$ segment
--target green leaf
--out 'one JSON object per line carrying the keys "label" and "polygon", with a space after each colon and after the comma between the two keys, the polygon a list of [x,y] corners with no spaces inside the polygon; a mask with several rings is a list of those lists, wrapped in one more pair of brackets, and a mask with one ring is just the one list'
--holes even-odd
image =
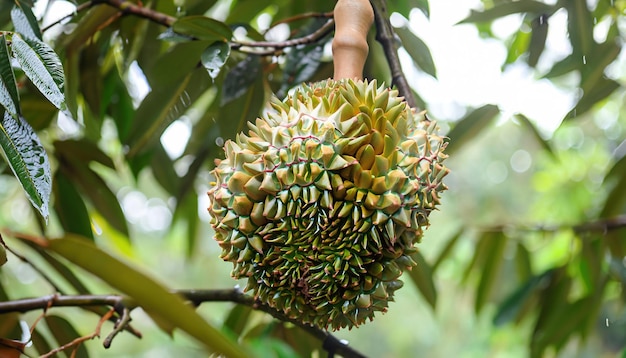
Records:
{"label": "green leaf", "polygon": [[223,328],[227,331],[225,332],[234,333],[236,337],[241,336],[247,324],[253,310],[251,307],[244,305],[236,305],[229,311],[228,315],[224,321]]}
{"label": "green leaf", "polygon": [[569,36],[573,49],[573,55],[578,56],[581,62],[584,62],[584,57],[590,55],[594,44],[593,35],[593,26],[592,17],[586,2],[586,0],[569,0],[564,2],[568,13],[568,28]]}
{"label": "green leaf", "polygon": [[536,67],[539,59],[545,47],[548,30],[548,17],[543,14],[533,20],[531,26],[531,30],[532,32],[528,49],[529,54],[528,55],[527,62],[530,67]]}
{"label": "green leaf", "polygon": [[593,313],[593,305],[592,298],[587,296],[570,303],[566,301],[560,302],[560,304],[552,313],[549,317],[549,320],[545,321],[540,330],[534,332],[531,344],[531,352],[538,351],[543,352],[544,349],[550,346],[554,346],[557,351],[565,344],[570,336],[574,333],[584,329],[583,325],[589,315]]}
{"label": "green leaf", "polygon": [[49,352],[53,349],[49,343],[47,341],[44,335],[41,334],[38,329],[34,329],[31,335],[31,341],[33,344],[35,348],[40,355],[43,355]]}
{"label": "green leaf", "polygon": [[564,75],[568,73],[578,69],[582,63],[580,58],[574,55],[570,55],[555,63],[547,73],[542,77],[549,79]]}
{"label": "green leaf", "polygon": [[0,267],[4,265],[7,261],[7,257],[6,250],[4,246],[5,245],[0,245]]}
{"label": "green leaf", "polygon": [[219,128],[219,134],[223,139],[232,138],[238,133],[244,130],[247,126],[248,121],[252,121],[257,118],[265,102],[265,95],[262,76],[257,76],[254,82],[246,87],[244,92],[239,96],[233,99],[220,107],[219,118],[223,119],[218,122]]}
{"label": "green leaf", "polygon": [[0,103],[11,116],[16,117],[20,114],[20,99],[10,57],[6,39],[6,35],[0,35]]}
{"label": "green leaf", "polygon": [[207,71],[210,77],[213,79],[217,78],[221,70],[228,59],[230,55],[230,45],[227,43],[219,41],[216,41],[204,50],[201,56],[201,62],[204,67]]}
{"label": "green leaf", "polygon": [[519,1],[497,3],[495,6],[482,12],[473,10],[471,11],[469,16],[462,20],[460,23],[489,22],[503,17],[509,15],[517,13],[550,14],[555,11],[555,7],[538,1],[521,0]]}
{"label": "green leaf", "polygon": [[84,139],[69,139],[61,141],[58,140],[53,143],[56,154],[64,157],[84,163],[97,162],[111,169],[115,170],[115,166],[113,160],[102,151],[94,142]]}
{"label": "green leaf", "polygon": [[[110,71],[104,80],[102,107],[106,113],[114,120],[117,129],[118,137],[122,142],[128,137],[133,121],[135,110],[131,97],[126,86],[123,82],[118,71]],[[114,97],[118,101],[111,101]]]}
{"label": "green leaf", "polygon": [[505,65],[513,63],[523,54],[527,51],[531,36],[529,32],[519,29],[515,34],[510,45],[508,47],[507,56],[505,60]]}
{"label": "green leaf", "polygon": [[428,0],[406,0],[404,1],[389,1],[387,4],[389,8],[389,13],[397,12],[404,16],[405,18],[409,18],[410,13],[412,9],[417,8],[428,18],[430,17],[430,11],[429,4]]}
{"label": "green leaf", "polygon": [[12,48],[14,56],[22,69],[26,75],[46,98],[60,110],[66,110],[65,98],[63,93],[64,81],[64,77],[62,65],[56,53],[46,44],[42,42],[27,38],[23,38],[16,33],[12,38]]}
{"label": "green leaf", "polygon": [[186,254],[188,258],[193,257],[194,253],[197,252],[196,248],[198,236],[198,231],[200,222],[198,214],[198,197],[195,191],[191,191],[182,197],[182,199],[177,198],[177,205],[174,217],[175,221],[183,220],[186,224],[187,234],[186,233],[187,243]]}
{"label": "green leaf", "polygon": [[610,95],[617,89],[621,87],[620,83],[604,77],[599,79],[593,87],[585,92],[576,105],[565,117],[566,120],[575,119],[590,110],[596,104]]}
{"label": "green leaf", "polygon": [[[325,41],[318,41],[317,43],[304,46],[293,47],[286,55],[280,90],[276,92],[279,98],[284,97],[289,89],[303,82],[309,81],[315,74],[320,66],[320,62],[322,58]],[[328,21],[324,18],[320,18],[309,23],[296,34],[299,37],[307,36],[320,28]]]}
{"label": "green leaf", "polygon": [[33,206],[38,209],[41,215],[47,220],[49,214],[48,209],[51,190],[51,172],[47,154],[39,139],[36,134],[27,122],[21,117],[15,118],[5,111],[2,111],[3,119],[1,123],[0,134],[0,146],[5,154],[5,158],[14,174],[22,186]]}
{"label": "green leaf", "polygon": [[202,53],[213,42],[205,41],[190,41],[192,42],[180,43],[173,47],[167,52],[160,56],[152,67],[146,70],[146,77],[153,91],[158,90],[163,90],[163,87],[171,87],[175,88],[199,66]]}
{"label": "green leaf", "polygon": [[90,217],[84,202],[82,198],[72,183],[61,171],[57,171],[54,178],[53,187],[54,196],[55,196],[54,206],[64,231],[81,235],[90,239],[94,239]]}
{"label": "green leaf", "polygon": [[479,133],[490,125],[492,121],[500,112],[499,108],[494,105],[486,105],[473,111],[460,120],[448,134],[450,141],[446,149],[447,154],[452,154],[461,147],[478,135]]}
{"label": "green leaf", "polygon": [[188,305],[184,301],[180,296],[171,293],[162,285],[148,276],[101,250],[88,240],[74,235],[66,235],[65,237],[48,241],[49,248],[73,263],[98,277],[108,284],[134,299],[139,306],[173,324],[215,351],[230,357],[247,357],[244,351],[209,324]]}
{"label": "green leaf", "polygon": [[230,40],[232,36],[232,30],[227,25],[220,21],[205,16],[195,15],[180,18],[173,24],[172,29],[177,33],[193,37],[200,40],[213,41],[221,41],[225,42]]}
{"label": "green leaf", "polygon": [[616,41],[610,40],[606,42],[598,45],[594,44],[593,49],[585,58],[586,62],[580,69],[581,75],[581,84],[580,86],[585,93],[593,89],[595,85],[604,78],[604,74],[606,67],[613,63],[621,51],[621,46]]}
{"label": "green leaf", "polygon": [[133,157],[143,153],[152,145],[158,141],[162,133],[173,120],[171,113],[172,108],[176,105],[188,84],[191,78],[191,72],[185,78],[175,85],[154,88],[144,99],[141,104],[137,109],[129,136],[124,143],[129,146],[128,157]]}
{"label": "green leaf", "polygon": [[42,41],[42,36],[37,20],[32,11],[29,7],[22,6],[18,1],[11,11],[11,20],[14,26],[14,30],[19,33],[23,36],[35,40]]}
{"label": "green leaf", "polygon": [[515,253],[515,266],[518,278],[523,281],[527,280],[531,277],[533,273],[531,257],[531,254],[522,241],[518,241]]}
{"label": "green leaf", "polygon": [[128,237],[128,228],[126,220],[117,198],[100,176],[90,168],[83,163],[72,158],[63,157],[64,159],[60,168],[67,177],[74,182],[85,196],[89,199],[95,208],[107,221],[114,228],[127,237]]}
{"label": "green leaf", "polygon": [[[75,339],[81,337],[81,336],[72,325],[69,321],[62,317],[55,315],[48,314],[44,318],[47,326],[57,342],[58,346],[66,345]],[[86,358],[89,356],[87,350],[83,344],[79,344],[71,347],[65,352],[69,358],[71,351],[72,356]]]}
{"label": "green leaf", "polygon": [[224,83],[221,100],[221,104],[224,105],[235,100],[236,99],[242,97],[256,80],[261,72],[261,65],[259,57],[254,55],[250,55],[240,62],[227,73]]}
{"label": "green leaf", "polygon": [[533,295],[537,293],[546,277],[552,274],[552,270],[548,270],[539,275],[533,276],[520,286],[509,296],[505,300],[498,308],[498,310],[493,319],[494,325],[498,326],[503,325],[517,319]]}
{"label": "green leaf", "polygon": [[434,310],[436,308],[437,296],[437,291],[434,282],[431,268],[419,251],[411,256],[417,265],[408,272],[413,282],[420,291],[425,299]]}
{"label": "green leaf", "polygon": [[425,72],[435,78],[437,77],[435,64],[429,49],[427,45],[409,29],[405,27],[397,27],[393,29],[400,38],[404,48],[409,54],[417,66]]}
{"label": "green leaf", "polygon": [[[89,294],[90,292],[87,288],[71,269],[67,266],[68,264],[60,261],[60,260],[45,249],[39,246],[33,242],[28,240],[22,240],[22,242],[30,247],[34,250],[71,286],[77,294]],[[106,312],[106,308],[100,306],[100,309],[104,309],[103,313]]]}
{"label": "green leaf", "polygon": [[157,181],[170,195],[174,196],[178,194],[180,185],[180,178],[174,169],[174,163],[164,149],[162,145],[156,144],[150,165],[154,176]]}
{"label": "green leaf", "polygon": [[504,261],[503,255],[508,239],[502,232],[489,232],[484,235],[482,240],[486,242],[486,253],[481,271],[479,283],[476,294],[475,307],[475,312],[478,314],[490,298],[493,292],[498,278],[501,272],[501,268]]}
{"label": "green leaf", "polygon": [[431,272],[434,273],[447,256],[450,254],[464,231],[463,227],[454,234],[452,236],[448,241],[445,246],[441,251],[432,265]]}
{"label": "green leaf", "polygon": [[535,126],[527,117],[519,113],[514,116],[525,128],[527,128],[540,146],[554,158],[557,159],[556,155],[553,150],[548,141],[543,138],[540,134]]}

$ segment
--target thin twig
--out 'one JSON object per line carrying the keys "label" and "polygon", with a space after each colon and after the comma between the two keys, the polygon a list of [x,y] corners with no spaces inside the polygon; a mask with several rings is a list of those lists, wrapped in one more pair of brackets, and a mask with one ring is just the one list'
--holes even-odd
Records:
{"label": "thin twig", "polygon": [[93,1],[88,1],[86,2],[81,4],[77,6],[75,10],[73,12],[66,15],[49,24],[41,29],[42,33],[59,24],[65,20],[70,18],[74,16],[78,13],[84,10],[93,6]]}
{"label": "thin twig", "polygon": [[110,309],[106,314],[102,316],[97,325],[95,330],[92,334],[87,336],[79,337],[66,344],[65,344],[60,347],[56,348],[49,352],[41,356],[40,358],[47,358],[52,356],[73,346],[77,349],[79,344],[88,340],[90,340],[100,336],[101,329],[104,322],[111,318],[114,312],[114,309]]}
{"label": "thin twig", "polygon": [[[277,50],[281,50],[285,48],[314,43],[325,37],[327,35],[334,29],[334,20],[331,19],[318,29],[312,33],[302,37],[277,42],[263,41],[233,41],[231,44],[231,50],[247,51],[245,48],[267,48],[272,49],[270,54],[274,54]],[[258,52],[254,52],[255,54],[259,54]]]}
{"label": "thin twig", "polygon": [[272,28],[280,24],[294,22],[300,20],[312,18],[325,18],[332,19],[333,15],[332,11],[328,12],[321,13],[317,12],[311,12],[299,14],[279,20],[273,23],[269,28]]}
{"label": "thin twig", "polygon": [[402,69],[398,55],[398,48],[396,44],[393,30],[389,19],[389,15],[387,11],[386,0],[370,0],[375,14],[376,34],[376,39],[382,46],[390,68],[392,79],[392,85],[396,86],[401,96],[403,96],[409,106],[419,112],[415,98]]}

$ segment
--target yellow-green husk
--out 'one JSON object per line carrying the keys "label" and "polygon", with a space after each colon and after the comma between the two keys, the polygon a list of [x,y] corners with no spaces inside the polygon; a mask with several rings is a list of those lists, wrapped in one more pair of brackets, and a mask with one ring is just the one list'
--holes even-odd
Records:
{"label": "yellow-green husk", "polygon": [[321,327],[334,329],[357,326],[372,318],[377,310],[385,312],[395,290],[403,286],[398,276],[415,264],[411,257],[428,221],[429,214],[440,203],[439,194],[446,188],[441,179],[449,172],[441,163],[445,158],[446,141],[436,133],[436,125],[410,109],[396,91],[377,85],[375,81],[327,80],[299,88],[283,101],[273,98],[271,102],[273,110],[251,124],[248,134],[241,134],[225,144],[225,159],[218,162],[213,172],[216,181],[209,192],[211,221],[224,260],[234,263],[233,278],[248,278],[246,289],[263,302],[283,312],[289,317]]}

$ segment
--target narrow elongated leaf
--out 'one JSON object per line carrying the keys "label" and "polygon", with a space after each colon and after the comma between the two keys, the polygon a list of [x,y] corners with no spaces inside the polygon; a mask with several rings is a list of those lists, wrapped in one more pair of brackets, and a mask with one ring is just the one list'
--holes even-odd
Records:
{"label": "narrow elongated leaf", "polygon": [[16,117],[20,114],[20,100],[9,52],[6,39],[6,35],[0,35],[0,103],[11,116]]}
{"label": "narrow elongated leaf", "polygon": [[[46,324],[57,342],[58,346],[62,346],[71,342],[75,339],[81,337],[81,336],[69,321],[62,317],[48,314],[45,317]],[[83,358],[88,358],[89,356],[88,352],[84,345],[82,344],[67,349],[68,357],[72,352],[72,357]]]}
{"label": "narrow elongated leaf", "polygon": [[2,245],[0,245],[0,267],[4,265],[7,261],[7,255],[5,247]]}
{"label": "narrow elongated leaf", "polygon": [[196,15],[192,16],[189,16],[178,19],[172,26],[174,32],[193,37],[200,40],[213,41],[229,41],[232,36],[232,30],[227,25],[220,21],[205,16]]}
{"label": "narrow elongated leaf", "polygon": [[532,277],[519,287],[508,297],[504,301],[498,308],[498,310],[494,317],[493,321],[495,325],[502,325],[510,322],[516,319],[528,303],[529,299],[535,294],[536,294],[547,276],[551,275],[553,271],[549,270]]}
{"label": "narrow elongated leaf", "polygon": [[96,162],[101,164],[111,169],[116,169],[112,159],[108,156],[93,142],[83,139],[67,139],[69,140],[57,141],[53,143],[56,153],[65,157],[74,160],[85,163]]}
{"label": "narrow elongated leaf", "polygon": [[81,235],[94,240],[91,222],[85,203],[73,184],[61,171],[57,171],[54,178],[53,186],[53,190],[55,198],[54,203],[55,210],[58,216],[62,226],[65,231]]}
{"label": "narrow elongated leaf", "polygon": [[11,11],[11,20],[14,26],[14,30],[24,36],[32,39],[42,41],[42,35],[36,18],[30,8],[16,1],[16,4]]}
{"label": "narrow elongated leaf", "polygon": [[134,120],[130,132],[129,138],[126,139],[126,143],[129,147],[128,157],[132,157],[144,153],[147,147],[159,140],[163,130],[175,119],[171,114],[172,109],[179,100],[191,78],[191,74],[188,74],[180,83],[171,86],[155,88],[144,99],[142,103],[135,113],[136,120]]}
{"label": "narrow elongated leaf", "polygon": [[163,90],[163,87],[176,87],[179,83],[183,82],[185,78],[199,66],[202,54],[205,50],[212,42],[208,41],[192,41],[190,42],[180,43],[173,47],[167,52],[160,56],[152,67],[146,70],[146,77],[153,91],[158,90]]}
{"label": "narrow elongated leaf", "polygon": [[[304,46],[293,47],[288,53],[286,57],[281,87],[277,94],[279,98],[284,97],[290,88],[303,82],[310,80],[320,66],[320,62],[322,58],[323,54],[324,41],[318,41],[317,43]],[[308,35],[322,27],[328,20],[323,17],[311,22],[296,34],[297,37],[303,37]]]}
{"label": "narrow elongated leaf", "polygon": [[39,139],[36,134],[27,122],[21,117],[15,118],[5,111],[2,111],[3,119],[1,123],[0,134],[0,145],[5,155],[5,157],[14,174],[22,186],[33,206],[38,209],[42,216],[47,219],[49,214],[48,211],[51,188],[51,172],[47,154]]}
{"label": "narrow elongated leaf", "polygon": [[430,266],[419,252],[417,252],[411,256],[417,265],[410,270],[409,274],[413,282],[433,309],[436,308],[437,296],[437,292],[432,275],[432,271]]}
{"label": "narrow elongated leaf", "polygon": [[156,145],[154,151],[150,165],[156,180],[170,195],[178,195],[180,184],[180,178],[174,169],[174,163],[164,149],[162,145]]}
{"label": "narrow elongated leaf", "polygon": [[545,4],[544,2],[525,0],[519,0],[521,1],[506,2],[502,2],[489,9],[482,11],[478,11],[472,10],[469,16],[462,20],[460,23],[489,22],[503,17],[509,15],[517,13],[549,14],[555,11],[554,6]]}
{"label": "narrow elongated leaf", "polygon": [[435,64],[429,49],[427,45],[422,40],[406,27],[397,27],[393,29],[400,38],[404,48],[409,54],[417,66],[425,72],[435,78],[437,77]]}
{"label": "narrow elongated leaf", "polygon": [[217,78],[221,70],[228,59],[230,55],[230,47],[227,43],[220,41],[216,41],[204,50],[201,56],[201,60],[202,64],[209,74],[209,76],[213,79]]}
{"label": "narrow elongated leaf", "polygon": [[[89,294],[90,292],[87,288],[65,262],[61,262],[57,257],[31,241],[26,240],[22,240],[23,243],[29,246],[39,254],[74,290],[75,293],[80,294]],[[97,312],[99,309],[102,315],[107,309],[103,307],[95,308],[92,309]]]}
{"label": "narrow elongated leaf", "polygon": [[38,329],[34,329],[31,335],[31,340],[35,348],[40,355],[43,355],[51,351],[52,349],[51,345],[47,342],[46,338],[40,333]]}
{"label": "narrow elongated leaf", "polygon": [[239,63],[227,73],[225,80],[221,100],[221,104],[224,105],[244,95],[259,76],[258,76],[261,70],[260,60],[258,56],[251,55]]}
{"label": "narrow elongated leaf", "polygon": [[593,35],[593,26],[592,17],[587,4],[586,0],[569,0],[564,2],[568,13],[568,28],[569,36],[573,49],[573,53],[580,58],[581,61],[586,60],[582,57],[591,55],[591,49],[594,44]]}
{"label": "narrow elongated leaf", "polygon": [[114,228],[127,237],[128,237],[128,226],[119,202],[115,195],[100,176],[90,168],[79,161],[72,161],[71,158],[66,158],[61,168],[65,175],[74,182],[81,191],[91,202],[95,208],[107,221]]}
{"label": "narrow elongated leaf", "polygon": [[589,91],[600,81],[604,78],[604,72],[607,66],[613,62],[621,52],[621,47],[615,40],[611,40],[604,43],[597,45],[594,44],[593,49],[585,58],[586,61],[580,69],[581,75],[581,87],[585,93]]}
{"label": "narrow elongated leaf", "polygon": [[614,80],[602,77],[598,80],[593,87],[586,91],[572,110],[566,115],[565,120],[574,119],[590,110],[593,106],[613,93],[616,89],[620,88],[620,84]]}
{"label": "narrow elongated leaf", "polygon": [[521,124],[529,130],[531,134],[541,146],[544,150],[551,154],[553,158],[557,158],[553,150],[548,141],[543,138],[540,134],[535,126],[527,117],[522,114],[516,114],[515,117],[519,120]]}
{"label": "narrow elongated leaf", "polygon": [[566,301],[561,303],[550,316],[550,320],[545,323],[540,331],[535,332],[531,346],[531,351],[538,350],[542,353],[544,349],[550,346],[554,346],[557,351],[567,342],[567,338],[576,332],[584,329],[583,325],[588,317],[593,311],[593,305],[592,298],[587,296],[570,303]]}
{"label": "narrow elongated leaf", "polygon": [[445,246],[441,251],[432,265],[431,270],[434,273],[447,256],[451,253],[463,232],[463,229],[458,230],[448,241]]}
{"label": "narrow elongated leaf", "polygon": [[517,275],[521,281],[528,280],[533,274],[531,255],[530,251],[526,247],[523,242],[519,241],[517,244],[515,255],[515,264]]}
{"label": "narrow elongated leaf", "polygon": [[568,73],[577,69],[581,66],[582,63],[579,57],[572,55],[570,55],[555,63],[552,67],[543,77],[549,79],[563,75]]}
{"label": "narrow elongated leaf", "polygon": [[210,325],[177,295],[171,293],[163,286],[148,276],[99,249],[88,240],[74,235],[67,235],[63,238],[51,240],[48,243],[50,249],[82,268],[92,273],[110,285],[133,298],[139,306],[173,324],[210,348],[229,357],[243,357],[247,356],[240,347],[235,344]]}
{"label": "narrow elongated leaf", "polygon": [[15,58],[26,75],[46,98],[60,110],[66,110],[65,98],[63,93],[64,81],[64,77],[62,65],[57,55],[48,45],[43,42],[27,38],[23,38],[17,34],[12,37],[12,48]]}
{"label": "narrow elongated leaf", "polygon": [[389,8],[390,13],[397,12],[404,16],[404,17],[409,18],[411,10],[415,8],[419,9],[428,19],[430,15],[430,9],[429,5],[428,0],[406,0],[404,1],[389,1],[387,4]]}
{"label": "narrow elongated leaf", "polygon": [[247,324],[253,310],[251,307],[243,305],[235,305],[230,311],[228,315],[224,321],[223,327],[228,333],[233,333],[237,336],[241,336]]}
{"label": "narrow elongated leaf", "polygon": [[246,87],[245,91],[238,97],[220,107],[220,111],[219,118],[226,119],[218,121],[220,134],[223,139],[232,138],[247,127],[247,122],[253,120],[258,117],[265,100],[262,76],[258,76],[254,82]]}
{"label": "narrow elongated leaf", "polygon": [[486,105],[477,109],[476,109],[460,120],[450,132],[448,135],[450,142],[446,150],[448,154],[450,154],[457,150],[480,133],[483,130],[488,127],[491,122],[499,113],[499,108],[494,105]]}
{"label": "narrow elongated leaf", "polygon": [[530,41],[531,35],[529,32],[519,29],[515,34],[510,45],[509,44],[508,49],[507,56],[505,60],[505,65],[513,63],[523,54],[527,51]]}
{"label": "narrow elongated leaf", "polygon": [[546,15],[542,14],[532,21],[531,28],[532,33],[528,50],[528,55],[527,62],[530,67],[535,67],[537,64],[540,57],[544,50],[548,31],[548,19],[549,19]]}
{"label": "narrow elongated leaf", "polygon": [[480,279],[476,294],[475,307],[476,313],[479,313],[489,299],[494,289],[497,280],[504,260],[503,254],[508,240],[506,236],[498,232],[496,233],[487,233],[482,239],[486,241],[487,249],[486,247],[487,253],[481,272]]}
{"label": "narrow elongated leaf", "polygon": [[199,236],[198,227],[199,229],[200,220],[198,214],[198,197],[195,190],[187,195],[184,195],[182,199],[177,198],[177,205],[174,217],[174,221],[182,220],[186,223],[187,235],[186,234],[187,241],[186,254],[189,259],[197,252],[196,245]]}

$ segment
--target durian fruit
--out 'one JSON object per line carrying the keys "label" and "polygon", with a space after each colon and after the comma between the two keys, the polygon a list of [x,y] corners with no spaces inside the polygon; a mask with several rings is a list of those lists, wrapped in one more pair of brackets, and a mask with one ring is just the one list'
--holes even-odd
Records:
{"label": "durian fruit", "polygon": [[215,231],[215,238],[223,250],[220,258],[233,263],[232,277],[247,278],[246,291],[252,291],[257,299],[295,319],[323,328],[355,327],[372,318],[376,311],[385,312],[396,290],[403,286],[399,275],[416,264],[411,258],[427,224],[429,214],[439,204],[441,192],[447,188],[441,180],[449,171],[444,166],[446,139],[438,135],[436,124],[410,109],[397,92],[371,81],[340,79],[303,85],[283,101],[271,99],[272,110],[251,124],[249,132],[225,143],[225,159],[218,162],[212,173],[216,180],[209,192],[211,223]]}

